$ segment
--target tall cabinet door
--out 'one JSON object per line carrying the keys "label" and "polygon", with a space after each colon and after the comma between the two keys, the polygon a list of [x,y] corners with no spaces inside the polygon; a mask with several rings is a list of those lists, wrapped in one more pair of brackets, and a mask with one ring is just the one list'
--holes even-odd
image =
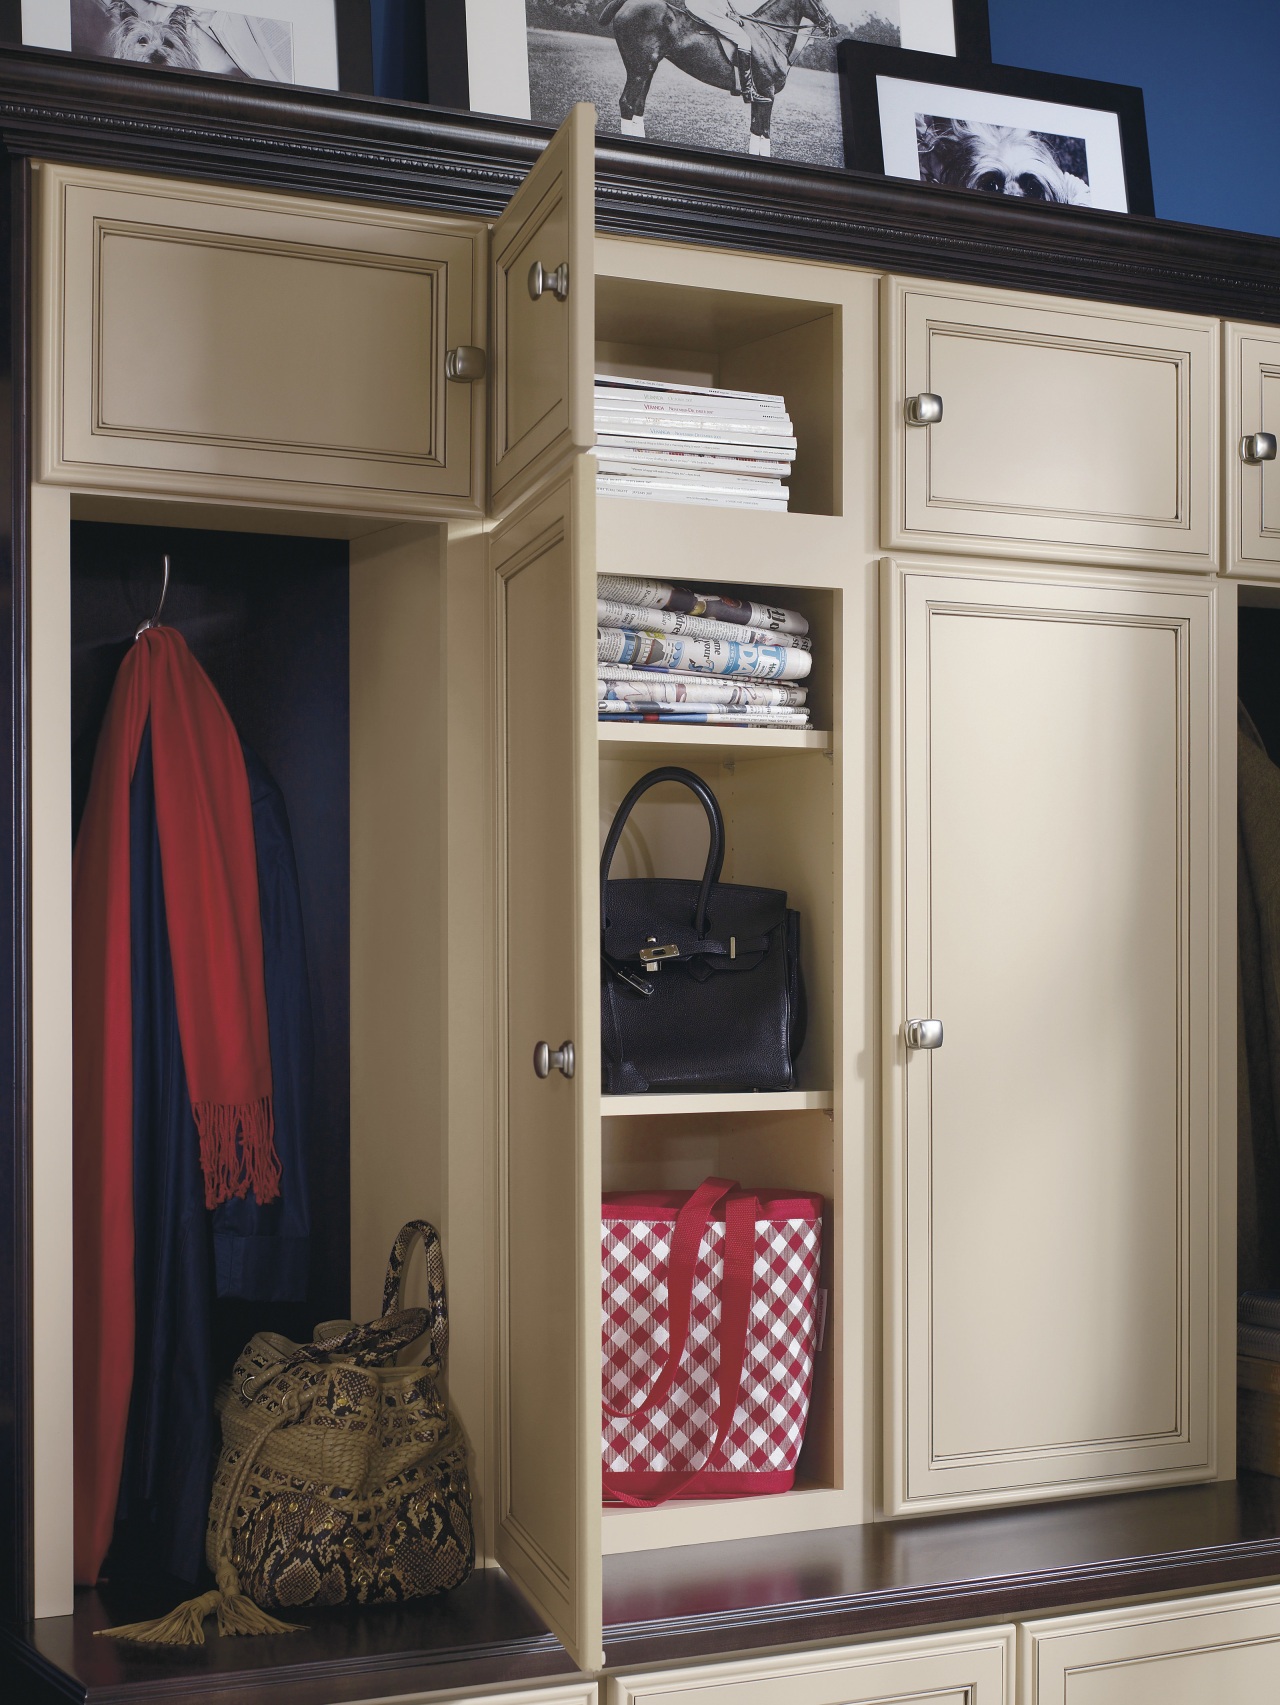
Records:
{"label": "tall cabinet door", "polygon": [[495,1542],[498,1560],[527,1594],[584,1670],[602,1666],[600,1575],[600,1234],[597,781],[594,748],[594,462],[585,457],[502,523],[491,539],[497,655],[499,765],[498,884],[498,1429]]}
{"label": "tall cabinet door", "polygon": [[492,382],[490,402],[491,505],[501,511],[567,455],[594,445],[594,152],[596,112],[589,103],[576,104],[495,226],[492,250]]}
{"label": "tall cabinet door", "polygon": [[1215,1423],[1217,1272],[1234,1272],[1234,1253],[1214,1229],[1217,1153],[1215,1052],[1221,1033],[1217,958],[1215,799],[1223,781],[1214,739],[1216,585],[1159,579],[885,564],[886,627],[887,1299],[886,1505],[897,1513],[1230,1475],[1230,1444]]}

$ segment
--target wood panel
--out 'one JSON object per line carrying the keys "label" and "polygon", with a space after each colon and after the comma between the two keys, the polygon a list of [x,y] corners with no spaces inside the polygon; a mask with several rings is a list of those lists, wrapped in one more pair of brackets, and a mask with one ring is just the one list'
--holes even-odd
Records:
{"label": "wood panel", "polygon": [[1020,1698],[1024,1705],[1194,1705],[1274,1699],[1280,1692],[1280,1591],[1273,1589],[1220,1595],[1026,1624],[1021,1632]]}
{"label": "wood panel", "polygon": [[1011,1626],[957,1634],[781,1655],[658,1673],[611,1676],[608,1683],[608,1705],[676,1705],[681,1702],[727,1705],[906,1705],[910,1701],[928,1701],[928,1705],[1003,1705],[1012,1700],[1015,1631]]}
{"label": "wood panel", "polygon": [[445,382],[446,350],[482,340],[485,238],[482,229],[456,220],[44,165],[40,171],[40,370],[39,477],[61,483],[327,509],[351,507],[392,514],[456,512],[477,507],[482,410],[475,385]]}
{"label": "wood panel", "polygon": [[[884,581],[889,715],[886,734],[887,1130],[886,1177],[886,1504],[898,1511],[1210,1476],[1218,1470],[1217,1391],[1231,1379],[1214,1320],[1226,1267],[1216,1215],[1217,1117],[1216,800],[1214,588],[999,571],[887,566]],[[907,1018],[942,1019],[942,1049],[910,1051],[902,1039]]]}
{"label": "wood panel", "polygon": [[[594,468],[578,466],[493,534],[499,686],[498,966],[498,1309],[499,1413],[495,1553],[585,1669],[600,1663],[599,1037],[596,859],[597,783],[594,754]],[[576,1073],[535,1078],[532,1051],[540,1039],[555,1048],[568,1039],[576,1048]]]}
{"label": "wood panel", "polygon": [[[887,546],[1195,569],[1213,568],[1217,559],[1216,446],[1217,345],[1211,323],[1166,315],[1127,315],[1043,299],[885,279],[883,537]],[[911,425],[903,417],[906,400],[924,392],[941,396],[945,413],[935,425]]]}
{"label": "wood panel", "polygon": [[[490,492],[493,505],[499,509],[511,502],[568,453],[594,445],[594,107],[578,103],[494,226],[492,258],[493,335]],[[531,271],[540,265],[547,281],[535,297]],[[549,275],[566,268],[562,295],[552,286]]]}
{"label": "wood panel", "polygon": [[1223,327],[1223,451],[1225,527],[1224,572],[1265,580],[1280,579],[1280,459],[1257,463],[1245,461],[1242,445],[1243,438],[1264,431],[1280,437],[1280,336],[1255,326],[1229,324]]}

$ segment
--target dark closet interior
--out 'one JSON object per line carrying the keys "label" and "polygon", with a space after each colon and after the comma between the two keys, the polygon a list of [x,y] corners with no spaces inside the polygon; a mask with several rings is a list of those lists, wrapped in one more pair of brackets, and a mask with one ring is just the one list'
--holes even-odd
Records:
{"label": "dark closet interior", "polygon": [[[214,1296],[207,1337],[213,1381],[222,1379],[252,1332],[266,1329],[305,1341],[317,1323],[349,1313],[350,1182],[349,607],[348,544],[332,540],[77,521],[71,536],[72,821],[77,829],[84,808],[97,742],[115,677],[140,625],[156,612],[165,552],[171,558],[171,580],[161,620],[179,631],[216,687],[246,748],[251,777],[266,773],[282,796],[296,865],[312,1037],[305,1139],[310,1230],[304,1295],[293,1301],[253,1301]],[[120,1522],[107,1573],[117,1579],[157,1562],[148,1515]],[[139,1294],[158,1277],[140,1272],[145,1240],[140,1236],[134,1264]],[[191,1259],[212,1262],[212,1234]]]}

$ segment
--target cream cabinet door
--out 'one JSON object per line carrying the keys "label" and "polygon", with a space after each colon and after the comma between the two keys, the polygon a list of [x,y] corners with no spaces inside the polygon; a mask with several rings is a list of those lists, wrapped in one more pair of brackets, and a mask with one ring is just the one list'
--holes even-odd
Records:
{"label": "cream cabinet door", "polygon": [[[496,528],[491,543],[499,699],[498,952],[498,1395],[496,1553],[584,1670],[601,1668],[600,1225],[597,775],[594,750],[595,668],[594,462],[581,457],[563,477]],[[535,1074],[535,1045],[575,1050],[544,1078]]]}
{"label": "cream cabinet door", "polygon": [[[1224,570],[1230,573],[1265,579],[1280,579],[1280,460],[1275,453],[1280,434],[1280,330],[1228,324],[1224,328],[1225,423],[1224,450],[1227,525]],[[1258,435],[1270,434],[1271,442],[1259,441]]]}
{"label": "cream cabinet door", "polygon": [[[1214,1391],[1233,1384],[1229,1338],[1219,1350],[1213,1317],[1235,1259],[1216,1227],[1217,1147],[1217,1047],[1234,980],[1218,971],[1216,824],[1225,772],[1216,748],[1216,582],[885,564],[886,1205],[886,1504],[895,1513],[1090,1492],[1231,1474],[1229,1441],[1215,1435]],[[938,1020],[942,1038],[912,1035],[912,1020]]]}
{"label": "cream cabinet door", "polygon": [[46,404],[38,425],[39,478],[84,487],[396,514],[463,512],[478,509],[483,407],[474,385],[445,381],[446,354],[452,347],[484,342],[484,226],[417,213],[45,164],[39,167],[39,393]]}
{"label": "cream cabinet door", "polygon": [[1280,1698],[1280,1588],[1238,1592],[1029,1623],[1021,1629],[1020,1705],[1259,1705]]}
{"label": "cream cabinet door", "polygon": [[967,1632],[804,1652],[677,1670],[613,1676],[608,1683],[608,1705],[728,1705],[906,1705],[1013,1705],[1014,1629],[995,1627]]}
{"label": "cream cabinet door", "polygon": [[491,504],[498,511],[525,492],[564,456],[594,445],[594,157],[596,114],[593,106],[581,102],[574,107],[494,227],[492,255],[492,297]]}
{"label": "cream cabinet door", "polygon": [[[885,546],[1204,570],[1216,566],[1217,330],[1213,321],[893,278],[885,279],[883,533]],[[921,396],[942,398],[942,418],[931,424],[911,424],[908,405]]]}

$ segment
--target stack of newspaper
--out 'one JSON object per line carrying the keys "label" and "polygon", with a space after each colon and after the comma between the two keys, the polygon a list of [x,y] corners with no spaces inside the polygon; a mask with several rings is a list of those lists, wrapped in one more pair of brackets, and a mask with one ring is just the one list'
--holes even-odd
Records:
{"label": "stack of newspaper", "polygon": [[601,722],[648,722],[806,728],[810,721],[805,680],[810,674],[813,653],[807,620],[800,612],[649,579],[600,574],[597,586],[598,711]]}
{"label": "stack of newspaper", "polygon": [[797,444],[782,396],[597,375],[594,388],[599,492],[661,501],[785,511],[789,501],[787,484]]}

